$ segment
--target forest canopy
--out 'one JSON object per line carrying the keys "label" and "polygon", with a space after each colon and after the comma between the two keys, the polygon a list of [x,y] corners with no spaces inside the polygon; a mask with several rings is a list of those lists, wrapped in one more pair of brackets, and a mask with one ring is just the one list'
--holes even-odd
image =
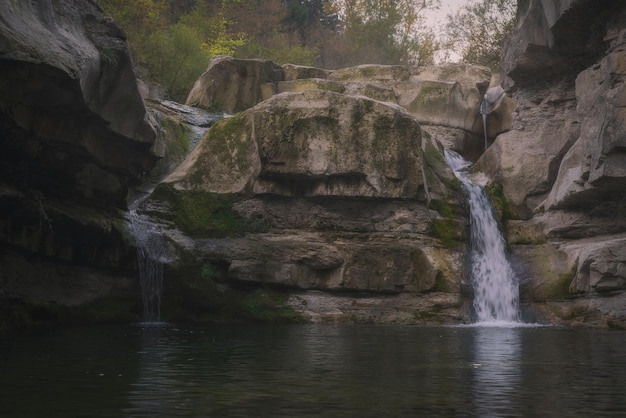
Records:
{"label": "forest canopy", "polygon": [[[438,36],[428,23],[425,12],[438,8],[441,0],[132,0],[96,0],[126,33],[140,77],[166,86],[169,97],[182,101],[198,76],[205,70],[211,58],[218,55],[228,55],[239,58],[265,58],[281,64],[288,63],[333,69],[362,64],[397,64],[420,65],[432,64],[436,53],[444,48],[457,50],[465,62],[494,66],[507,33],[512,27],[516,0],[472,0],[453,16],[449,16],[445,36]],[[491,7],[492,2],[503,6],[498,8]],[[494,32],[494,21],[499,26]]]}

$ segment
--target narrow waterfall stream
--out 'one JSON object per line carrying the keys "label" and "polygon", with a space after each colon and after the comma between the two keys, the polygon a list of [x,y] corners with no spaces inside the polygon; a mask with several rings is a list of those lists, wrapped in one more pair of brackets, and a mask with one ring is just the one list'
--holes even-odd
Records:
{"label": "narrow waterfall stream", "polygon": [[[160,177],[147,181],[129,195],[129,211],[126,215],[127,220],[126,225],[129,232],[137,249],[139,279],[143,304],[143,322],[161,322],[161,303],[163,290],[164,272],[164,264],[168,262],[168,248],[161,229],[145,212],[141,212],[140,208],[152,192],[161,179],[167,175],[169,171],[159,173]],[[167,114],[173,113],[177,115],[176,123],[185,123],[189,130],[186,137],[188,154],[194,149],[208,129],[216,122],[228,116],[223,113],[213,113],[167,100],[158,102]]]}
{"label": "narrow waterfall stream", "polygon": [[156,225],[153,224],[147,216],[138,212],[138,206],[144,200],[139,198],[131,207],[127,215],[127,226],[134,239],[137,250],[139,275],[142,301],[143,301],[143,321],[148,322],[158,322],[161,320],[160,313],[163,283],[163,266],[166,261],[166,246],[161,234]]}
{"label": "narrow waterfall stream", "polygon": [[470,164],[466,161],[459,154],[452,151],[445,151],[446,160],[462,184],[468,199],[470,207],[471,241],[471,280],[474,291],[474,300],[473,304],[477,322],[520,322],[518,280],[514,271],[507,258],[504,239],[499,230],[492,205],[483,188],[470,179],[467,170]]}

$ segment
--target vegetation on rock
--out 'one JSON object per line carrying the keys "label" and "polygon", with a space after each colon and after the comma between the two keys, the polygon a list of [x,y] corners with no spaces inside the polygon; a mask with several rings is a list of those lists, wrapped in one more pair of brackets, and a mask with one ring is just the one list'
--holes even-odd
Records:
{"label": "vegetation on rock", "polygon": [[126,33],[142,77],[168,86],[170,97],[182,102],[197,77],[206,67],[211,58],[220,55],[227,55],[239,58],[263,58],[282,64],[287,63],[333,69],[365,64],[400,64],[421,65],[434,63],[435,53],[443,47],[461,48],[464,52],[461,56],[465,62],[496,66],[495,54],[499,52],[504,38],[512,27],[510,12],[515,6],[515,0],[498,0],[494,6],[485,0],[476,4],[470,3],[458,14],[450,17],[448,44],[444,45],[438,40],[432,28],[427,25],[425,12],[439,7],[439,0],[381,2],[366,0],[268,0],[252,4],[239,0],[183,0],[172,2],[161,0],[96,0]]}
{"label": "vegetation on rock", "polygon": [[167,202],[171,207],[171,212],[174,217],[173,221],[180,230],[190,236],[203,236],[220,237],[236,235],[244,231],[246,221],[232,210],[232,196],[205,192],[201,190],[178,191],[170,183],[160,183],[149,199]]}
{"label": "vegetation on rock", "polygon": [[465,63],[484,65],[496,70],[499,66],[500,58],[504,43],[514,28],[517,0],[473,0],[464,5],[458,12],[448,17],[448,22],[446,26],[446,45],[449,50],[458,51]]}

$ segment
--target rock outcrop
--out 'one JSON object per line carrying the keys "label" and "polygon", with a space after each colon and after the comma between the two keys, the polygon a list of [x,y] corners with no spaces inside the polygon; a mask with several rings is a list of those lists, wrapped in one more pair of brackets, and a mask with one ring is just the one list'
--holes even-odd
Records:
{"label": "rock outcrop", "polygon": [[528,0],[519,2],[517,27],[504,56],[503,66],[509,92],[517,105],[510,132],[500,135],[474,168],[485,173],[491,183],[500,185],[509,205],[509,243],[528,268],[525,293],[529,301],[544,302],[537,307],[550,318],[596,325],[624,326],[626,309],[621,303],[626,286],[623,255],[621,249],[625,227],[626,155],[624,151],[625,125],[623,106],[626,39],[626,6],[620,1],[599,2],[584,0],[551,3]]}
{"label": "rock outcrop", "polygon": [[[137,284],[132,271],[136,260],[125,239],[124,213],[128,188],[138,182],[141,175],[151,169],[158,157],[153,149],[157,133],[155,125],[138,92],[137,83],[123,33],[102,12],[93,1],[31,1],[6,0],[0,8],[0,211],[0,304],[9,310],[0,312],[0,322],[20,322],[31,314],[37,319],[53,319],[68,314],[68,309],[82,308],[86,320],[132,312],[136,304]],[[119,312],[91,311],[92,307],[104,299],[118,301]]]}
{"label": "rock outcrop", "polygon": [[[178,245],[178,260],[194,258],[230,286],[263,285],[299,291],[319,290],[352,294],[360,292],[389,295],[387,310],[401,309],[404,313],[395,319],[404,322],[421,322],[424,314],[434,322],[458,322],[462,320],[460,290],[463,280],[463,242],[466,238],[466,222],[460,185],[443,160],[439,146],[429,137],[423,136],[417,119],[400,106],[357,95],[342,94],[321,88],[276,94],[251,108],[216,123],[186,160],[157,188],[142,210],[162,221],[167,236]],[[350,314],[346,310],[340,320],[367,320],[366,309]],[[311,318],[327,318],[319,312]],[[300,301],[313,297],[305,293]],[[406,302],[409,294],[415,302]]]}

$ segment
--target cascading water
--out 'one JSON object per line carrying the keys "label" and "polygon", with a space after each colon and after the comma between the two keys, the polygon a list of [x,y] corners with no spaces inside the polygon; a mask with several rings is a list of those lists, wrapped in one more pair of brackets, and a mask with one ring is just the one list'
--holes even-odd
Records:
{"label": "cascading water", "polygon": [[446,151],[445,156],[448,163],[462,184],[468,198],[470,206],[471,240],[471,279],[474,290],[474,308],[477,322],[516,322],[520,321],[518,280],[505,252],[505,242],[499,230],[492,205],[483,188],[471,180],[466,169],[470,164],[462,158],[459,154],[452,151]]}
{"label": "cascading water", "polygon": [[[129,195],[130,209],[127,215],[127,228],[133,239],[137,249],[140,285],[143,302],[143,320],[147,322],[159,322],[162,295],[164,264],[169,261],[167,247],[160,227],[156,224],[145,214],[140,212],[139,208],[160,180],[156,179],[145,183]],[[189,152],[193,150],[208,129],[217,121],[227,116],[226,114],[209,113],[203,110],[164,100],[158,103],[186,123],[190,130],[188,137]],[[140,193],[143,197],[137,198],[136,193]],[[160,173],[164,176],[168,173]]]}
{"label": "cascading water", "polygon": [[137,250],[140,285],[143,304],[143,320],[147,322],[159,322],[163,283],[163,266],[166,261],[166,246],[162,238],[162,233],[155,224],[151,222],[147,216],[138,212],[138,206],[144,199],[140,199],[133,204],[127,215],[128,230],[130,231],[134,239]]}

